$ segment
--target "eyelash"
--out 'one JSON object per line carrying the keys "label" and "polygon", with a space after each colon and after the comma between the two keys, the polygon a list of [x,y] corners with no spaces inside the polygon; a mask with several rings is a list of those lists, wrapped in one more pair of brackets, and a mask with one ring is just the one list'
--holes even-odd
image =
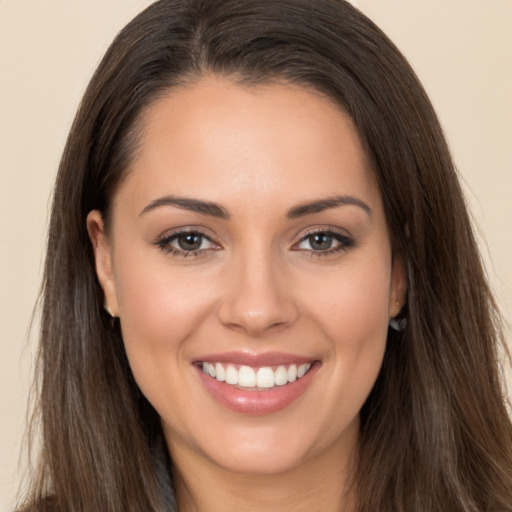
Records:
{"label": "eyelash", "polygon": [[[324,250],[305,250],[309,257],[324,257],[343,251],[347,251],[355,246],[355,240],[350,236],[331,230],[323,228],[314,229],[304,234],[298,243],[293,246],[297,247],[313,235],[321,234],[333,239],[339,243],[337,246]],[[298,251],[302,249],[294,249]]]}
{"label": "eyelash", "polygon": [[[349,236],[327,229],[314,229],[303,235],[298,243],[293,246],[291,250],[300,251],[304,251],[310,257],[319,257],[331,255],[338,252],[346,251],[355,246],[355,240]],[[201,249],[188,251],[175,248],[171,244],[181,236],[194,235],[212,244],[215,250],[221,247],[213,242],[210,237],[197,230],[190,230],[187,229],[171,233],[164,236],[154,243],[160,250],[179,258],[195,257],[203,255],[209,249]],[[333,239],[339,243],[336,247],[324,250],[300,249],[299,246],[309,238],[317,234],[321,234]]]}
{"label": "eyelash", "polygon": [[164,236],[155,242],[155,245],[164,252],[179,258],[194,257],[200,256],[205,254],[206,249],[190,250],[192,251],[181,250],[170,245],[181,236],[192,235],[199,237],[203,241],[207,241],[216,247],[216,244],[206,235],[197,230],[190,230],[187,229],[171,233]]}

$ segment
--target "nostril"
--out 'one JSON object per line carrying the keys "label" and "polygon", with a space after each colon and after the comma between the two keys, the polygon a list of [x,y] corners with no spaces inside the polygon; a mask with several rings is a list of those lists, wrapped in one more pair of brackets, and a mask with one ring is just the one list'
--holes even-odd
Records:
{"label": "nostril", "polygon": [[256,309],[242,311],[234,306],[225,304],[220,310],[219,315],[220,321],[228,328],[253,335],[257,335],[271,330],[273,331],[285,328],[295,322],[297,316],[290,307],[288,312],[283,307],[277,308],[273,307],[266,309],[254,310]]}

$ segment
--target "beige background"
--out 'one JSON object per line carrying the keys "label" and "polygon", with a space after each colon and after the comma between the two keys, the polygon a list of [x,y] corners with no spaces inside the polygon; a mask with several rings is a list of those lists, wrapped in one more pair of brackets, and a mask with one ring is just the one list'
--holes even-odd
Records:
{"label": "beige background", "polygon": [[[151,2],[147,0],[0,0],[0,344],[0,512],[9,511],[19,478],[18,461],[24,426],[34,339],[29,342],[28,330],[40,280],[49,198],[61,150],[81,94],[95,66],[116,32],[136,13]],[[410,60],[432,98],[444,126],[468,193],[468,198],[480,231],[488,242],[482,244],[490,278],[508,321],[512,321],[512,110],[512,0],[353,0],[355,4],[385,30]]]}

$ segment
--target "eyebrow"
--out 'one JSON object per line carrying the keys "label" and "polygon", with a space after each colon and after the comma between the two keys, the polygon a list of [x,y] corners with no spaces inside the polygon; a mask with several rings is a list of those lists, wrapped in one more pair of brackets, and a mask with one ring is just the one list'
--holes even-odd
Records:
{"label": "eyebrow", "polygon": [[[215,203],[191,198],[168,195],[154,200],[144,207],[139,216],[157,208],[163,206],[173,206],[195,212],[201,214],[224,219],[231,219],[228,211],[223,207]],[[301,204],[290,209],[286,216],[289,219],[296,219],[308,215],[321,212],[328,209],[346,205],[351,205],[359,207],[367,213],[371,217],[373,213],[370,207],[362,200],[352,196],[345,195],[343,196],[335,196],[323,199],[316,200]]]}
{"label": "eyebrow", "polygon": [[360,199],[353,196],[347,195],[340,196],[339,195],[327,198],[304,203],[290,209],[287,214],[287,219],[295,219],[304,216],[324,211],[324,210],[341,206],[348,205],[356,206],[362,209],[371,217],[373,213],[369,205]]}
{"label": "eyebrow", "polygon": [[140,216],[150,211],[162,206],[173,206],[195,212],[201,214],[224,219],[229,219],[230,215],[225,208],[215,203],[191,198],[182,197],[178,197],[171,195],[170,195],[153,200],[141,211]]}

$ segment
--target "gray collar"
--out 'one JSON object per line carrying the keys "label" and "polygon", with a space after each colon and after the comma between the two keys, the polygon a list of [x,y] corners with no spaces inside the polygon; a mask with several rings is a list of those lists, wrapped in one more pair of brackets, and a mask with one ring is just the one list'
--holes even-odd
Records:
{"label": "gray collar", "polygon": [[175,499],[173,485],[171,477],[172,465],[163,436],[158,435],[151,447],[151,452],[159,486],[161,490],[164,506],[163,512],[178,512],[177,504]]}

